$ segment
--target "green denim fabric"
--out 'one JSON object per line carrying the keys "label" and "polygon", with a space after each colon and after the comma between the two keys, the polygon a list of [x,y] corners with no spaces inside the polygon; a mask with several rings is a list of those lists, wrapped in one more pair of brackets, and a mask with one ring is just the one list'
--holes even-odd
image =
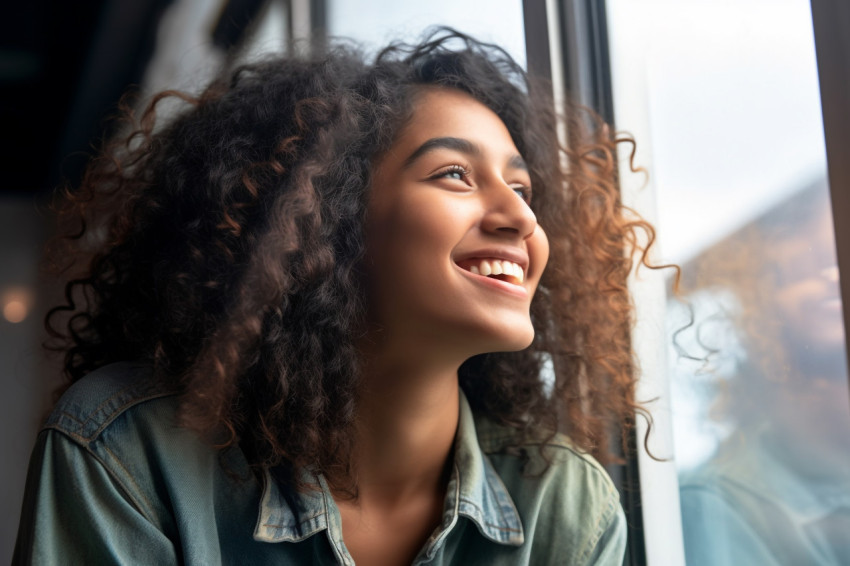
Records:
{"label": "green denim fabric", "polygon": [[786,450],[785,446],[768,439],[766,431],[730,438],[706,463],[681,475],[679,479],[685,552],[687,563],[703,566],[725,566],[729,564],[757,564],[761,566],[781,566],[807,564],[822,566],[850,566],[850,469],[840,477],[824,475],[820,477],[804,476],[789,465],[788,458],[776,454],[776,450]]}
{"label": "green denim fabric", "polygon": [[[144,366],[122,363],[103,367],[76,383],[60,400],[40,434],[32,456],[13,563],[46,565],[179,564],[211,566],[216,564],[353,565],[343,542],[339,512],[322,476],[312,478],[321,489],[286,498],[268,472],[263,479],[252,474],[242,453],[234,449],[222,455],[191,431],[176,425],[177,395],[157,389]],[[565,438],[557,437],[545,447],[552,464],[544,473],[529,477],[528,472],[543,469],[539,447],[532,443],[519,450],[502,450],[511,440],[512,431],[475,417],[462,394],[453,469],[446,497],[442,522],[425,544],[413,564],[495,566],[597,564],[621,566],[625,550],[626,526],[618,495],[605,471],[590,457],[575,450]]]}

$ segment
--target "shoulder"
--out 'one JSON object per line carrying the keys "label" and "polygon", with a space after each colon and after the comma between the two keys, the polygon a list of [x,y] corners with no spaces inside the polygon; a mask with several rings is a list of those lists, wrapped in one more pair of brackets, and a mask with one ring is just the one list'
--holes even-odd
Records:
{"label": "shoulder", "polygon": [[262,487],[252,477],[240,450],[221,452],[194,431],[178,425],[179,394],[154,378],[149,366],[123,363],[102,367],[73,384],[60,398],[39,436],[31,457],[18,542],[21,562],[45,564],[176,563],[181,555],[193,563],[221,563],[221,552],[216,529],[239,534],[240,540],[249,540]]}
{"label": "shoulder", "polygon": [[[44,425],[36,449],[43,477],[73,476],[92,493],[116,493],[115,500],[128,502],[150,521],[166,531],[173,520],[170,515],[170,500],[175,492],[174,486],[188,483],[209,486],[218,472],[218,453],[214,447],[193,430],[180,426],[178,419],[179,397],[175,387],[170,387],[154,377],[152,369],[146,365],[122,362],[108,365],[94,371],[73,384],[60,398]],[[107,507],[121,504],[103,503]],[[179,492],[188,493],[188,487]]]}
{"label": "shoulder", "polygon": [[140,489],[153,489],[158,477],[172,473],[197,473],[207,467],[217,457],[213,445],[194,430],[181,426],[179,419],[180,396],[177,387],[155,378],[152,368],[148,365],[130,362],[120,362],[101,367],[76,382],[62,395],[44,424],[41,435],[56,442],[77,447],[78,458],[94,458],[115,478],[123,477],[128,482],[139,484]]}
{"label": "shoulder", "polygon": [[491,458],[502,458],[515,464],[522,465],[528,475],[563,476],[572,483],[580,480],[583,485],[593,485],[605,496],[617,496],[617,490],[603,466],[591,455],[579,449],[568,436],[559,433],[552,436],[541,434],[522,440],[518,431],[508,427],[497,425],[486,419],[476,419],[476,426],[481,450]]}
{"label": "shoulder", "polygon": [[[173,413],[176,408],[176,389],[164,386],[155,380],[150,366],[141,363],[119,362],[99,368],[73,384],[58,400],[42,429],[57,431],[84,445],[96,441],[117,421],[122,419],[128,411],[141,412],[136,409],[152,400],[165,400],[154,404],[158,407],[169,406],[166,410]],[[149,424],[155,424],[158,420],[154,420]]]}
{"label": "shoulder", "polygon": [[484,420],[477,421],[481,448],[510,493],[522,518],[524,531],[543,546],[560,556],[568,556],[570,564],[621,564],[626,538],[626,524],[617,489],[605,469],[590,455],[578,449],[567,436],[560,434],[547,438],[542,436],[519,443],[519,433]]}
{"label": "shoulder", "polygon": [[744,475],[736,474],[734,468],[716,465],[713,461],[700,467],[681,474],[679,480],[679,487],[683,516],[687,519],[696,516],[707,516],[742,517],[764,508],[776,506],[774,502],[782,498],[769,493],[766,488],[758,483],[760,479],[749,477],[749,471]]}
{"label": "shoulder", "polygon": [[805,552],[808,543],[801,537],[802,532],[797,522],[782,504],[782,498],[770,499],[756,487],[711,466],[682,474],[680,481],[680,497],[686,557],[688,562],[711,565],[732,563],[763,564],[805,563],[812,557]]}

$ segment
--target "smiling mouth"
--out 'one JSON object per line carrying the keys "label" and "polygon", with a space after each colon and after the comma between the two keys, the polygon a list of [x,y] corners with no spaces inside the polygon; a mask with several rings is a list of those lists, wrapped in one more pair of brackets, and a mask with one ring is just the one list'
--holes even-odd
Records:
{"label": "smiling mouth", "polygon": [[522,285],[525,275],[522,267],[516,263],[505,260],[493,259],[475,259],[463,261],[457,265],[463,269],[477,275],[499,280],[515,285]]}

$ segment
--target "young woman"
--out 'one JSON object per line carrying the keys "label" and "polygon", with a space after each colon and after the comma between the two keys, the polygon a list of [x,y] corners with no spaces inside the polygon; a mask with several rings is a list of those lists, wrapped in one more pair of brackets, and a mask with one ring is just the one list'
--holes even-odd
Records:
{"label": "young woman", "polygon": [[34,449],[15,555],[17,564],[487,564],[622,564],[627,529],[616,491],[597,459],[609,457],[608,436],[634,416],[629,299],[624,283],[631,264],[626,246],[645,224],[624,218],[614,182],[616,141],[604,127],[584,142],[574,121],[572,148],[559,151],[553,103],[502,50],[449,30],[438,30],[416,46],[391,45],[370,62],[351,48],[335,48],[312,58],[279,58],[242,67],[217,79],[197,98],[174,92],[187,106],[164,124],[155,122],[155,100],[132,134],[108,147],[91,165],[79,190],[66,193],[67,241],[86,258],[85,271],[66,284],[67,301],[47,318],[63,349],[69,386],[49,417]]}

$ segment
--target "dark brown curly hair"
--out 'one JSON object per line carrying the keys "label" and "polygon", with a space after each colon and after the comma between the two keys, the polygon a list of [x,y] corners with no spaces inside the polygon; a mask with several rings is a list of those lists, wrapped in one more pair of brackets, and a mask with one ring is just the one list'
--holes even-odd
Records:
{"label": "dark brown curly hair", "polygon": [[[64,301],[45,318],[55,349],[64,352],[64,371],[71,383],[104,364],[122,360],[146,360],[160,381],[182,393],[181,423],[214,436],[218,447],[241,446],[254,467],[271,467],[297,488],[295,470],[305,467],[336,477],[352,477],[350,465],[359,376],[356,341],[366,319],[360,262],[364,255],[363,231],[372,162],[388,149],[411,113],[415,93],[424,86],[436,85],[465,91],[500,116],[527,164],[536,195],[532,207],[551,244],[550,260],[530,309],[536,335],[532,345],[521,352],[484,354],[470,359],[459,369],[460,382],[475,412],[519,430],[524,436],[565,432],[575,444],[605,462],[611,459],[610,432],[634,421],[635,366],[630,343],[631,307],[626,280],[634,259],[647,263],[639,238],[652,237],[652,228],[622,207],[617,185],[617,148],[632,141],[572,110],[567,117],[570,147],[559,147],[555,107],[545,85],[531,79],[502,49],[442,27],[415,45],[393,43],[370,60],[353,46],[335,45],[308,57],[277,57],[225,71],[198,96],[169,91],[156,96],[138,120],[92,159],[79,188],[62,190],[60,216],[64,244],[53,254],[85,269],[67,281]],[[176,96],[186,104],[164,123],[156,118],[157,102]],[[555,381],[540,378],[551,369]]]}

